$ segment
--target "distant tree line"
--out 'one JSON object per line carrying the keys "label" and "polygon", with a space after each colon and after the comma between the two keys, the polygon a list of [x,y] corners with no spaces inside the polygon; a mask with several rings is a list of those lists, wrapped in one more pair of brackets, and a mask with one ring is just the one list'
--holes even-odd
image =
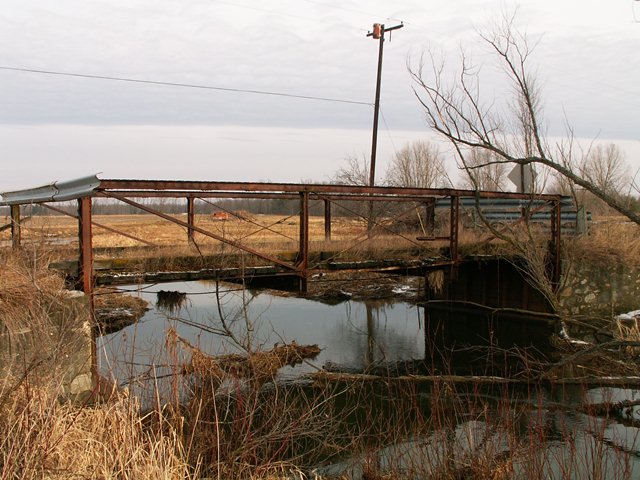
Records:
{"label": "distant tree line", "polygon": [[[195,203],[195,213],[205,215],[220,211],[235,212],[245,212],[253,214],[269,214],[286,216],[299,214],[300,208],[300,200],[280,199],[197,199]],[[94,199],[91,212],[95,215],[127,215],[148,214],[143,210],[121,202],[108,199]],[[135,201],[155,210],[171,215],[186,214],[187,210],[187,203],[186,198],[156,199],[139,199]],[[41,204],[28,204],[21,207],[21,216],[60,216],[65,214],[54,211]],[[69,215],[77,215],[77,203],[74,201],[53,203],[53,207]],[[324,211],[323,201],[310,201],[310,215],[322,215]],[[0,207],[0,216],[10,216],[10,207]]]}

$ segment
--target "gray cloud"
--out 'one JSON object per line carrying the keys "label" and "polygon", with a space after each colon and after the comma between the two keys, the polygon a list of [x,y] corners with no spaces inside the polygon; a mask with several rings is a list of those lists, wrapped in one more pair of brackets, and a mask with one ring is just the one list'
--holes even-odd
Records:
{"label": "gray cloud", "polygon": [[[428,47],[445,50],[453,63],[462,44],[483,67],[484,91],[503,99],[508,92],[485,50],[479,49],[475,27],[484,26],[504,8],[513,10],[518,2],[510,0],[399,0],[395,2],[353,0],[341,1],[270,0],[257,4],[248,0],[191,0],[183,3],[170,0],[66,0],[60,3],[37,0],[4,0],[0,18],[0,42],[7,47],[0,51],[0,65],[290,93],[373,102],[378,43],[365,36],[374,20],[394,24],[403,19],[406,25],[385,43],[381,138],[389,137],[389,153],[404,140],[397,130],[424,132],[423,112],[415,98],[406,65]],[[0,122],[5,140],[16,124],[35,127],[29,131],[48,136],[57,129],[48,125],[68,125],[62,138],[73,143],[82,135],[85,155],[92,139],[101,146],[100,125],[112,135],[115,127],[140,125],[140,130],[129,126],[120,132],[137,132],[142,136],[125,141],[149,171],[164,139],[142,135],[144,129],[157,124],[166,137],[187,135],[181,126],[250,127],[293,129],[299,133],[274,137],[284,142],[280,149],[287,150],[286,141],[306,141],[300,132],[359,131],[364,139],[372,121],[372,107],[365,106],[108,81],[49,76],[0,70]],[[541,84],[550,135],[562,135],[565,113],[580,137],[636,139],[639,131],[640,65],[635,51],[640,39],[640,24],[634,24],[627,4],[541,0],[520,5],[517,23],[539,42],[533,58]],[[54,155],[58,163],[80,164],[79,150],[48,137],[49,151],[33,149],[27,135],[9,143],[14,156]],[[312,144],[317,151],[335,159],[336,153],[325,145],[334,140],[344,155],[368,153],[367,141],[352,141],[346,136]],[[253,144],[256,152],[274,147],[269,136],[257,135],[242,143]],[[188,138],[169,149],[178,157],[179,148],[191,152]],[[229,143],[223,137],[216,137],[226,150]],[[300,153],[291,150],[290,163]],[[237,135],[244,139],[249,129]],[[81,125],[97,128],[82,130]]]}

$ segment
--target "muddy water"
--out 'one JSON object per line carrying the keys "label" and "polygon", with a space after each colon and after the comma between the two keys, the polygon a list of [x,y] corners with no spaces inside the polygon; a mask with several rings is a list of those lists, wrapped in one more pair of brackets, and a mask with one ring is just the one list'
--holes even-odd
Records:
{"label": "muddy water", "polygon": [[[264,349],[291,341],[301,344],[317,344],[323,349],[318,357],[302,365],[284,369],[281,377],[290,379],[322,368],[361,371],[385,365],[421,362],[429,368],[428,373],[468,373],[468,367],[479,354],[471,349],[471,355],[449,355],[446,362],[436,359],[434,352],[465,350],[469,345],[533,346],[538,350],[545,348],[545,328],[526,328],[507,320],[501,326],[483,311],[464,315],[441,308],[430,310],[405,303],[345,301],[334,306],[298,298],[282,298],[259,291],[241,290],[236,285],[224,284],[216,291],[216,284],[196,282],[172,284],[131,286],[124,288],[134,291],[153,306],[137,324],[98,340],[99,366],[104,374],[112,376],[142,398],[161,386],[171,372],[170,365],[188,359],[188,351],[179,352],[177,358],[168,355],[165,345],[166,332],[172,328],[189,343],[212,355],[237,352],[245,345]],[[495,457],[510,458],[511,474],[503,478],[640,478],[640,413],[636,406],[619,419],[603,419],[552,405],[575,405],[640,398],[640,391],[627,389],[570,387],[554,390],[524,387],[505,390],[473,390],[474,395],[499,398],[480,413],[472,410],[447,414],[447,430],[433,427],[367,448],[366,455],[355,452],[326,460],[315,466],[316,472],[323,475],[346,475],[352,479],[361,479],[373,462],[380,472],[391,470],[409,472],[419,463],[418,472],[405,478],[438,478],[438,472],[455,457],[463,464],[469,454],[486,448]],[[376,407],[369,400],[357,405],[348,405],[352,400],[344,399],[342,408],[361,409],[363,416],[377,415],[392,419],[399,401],[407,392],[372,390],[354,401],[376,398]],[[430,415],[435,401],[443,396],[431,386],[423,386],[412,392],[423,415]],[[510,401],[527,402],[536,406],[520,416],[510,435],[503,435],[496,425],[509,424],[512,413]],[[500,374],[482,362],[479,368],[488,374]],[[411,427],[412,418],[400,420]],[[513,361],[503,358],[503,367]]]}

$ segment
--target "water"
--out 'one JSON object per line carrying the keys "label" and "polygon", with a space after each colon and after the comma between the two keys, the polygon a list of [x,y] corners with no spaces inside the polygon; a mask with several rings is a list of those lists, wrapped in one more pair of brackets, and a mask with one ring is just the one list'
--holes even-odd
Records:
{"label": "water", "polygon": [[[98,339],[99,366],[103,373],[111,376],[143,399],[151,392],[161,391],[172,371],[171,364],[188,361],[189,352],[184,348],[177,359],[169,355],[165,343],[167,330],[173,329],[187,342],[212,355],[239,352],[245,347],[266,350],[276,345],[295,341],[299,344],[318,344],[322,350],[318,357],[296,367],[286,367],[281,374],[282,379],[293,379],[331,364],[358,371],[399,361],[426,360],[436,372],[444,366],[434,363],[433,352],[479,344],[544,348],[547,329],[510,321],[495,322],[491,315],[482,312],[464,316],[441,308],[430,310],[405,303],[347,301],[334,306],[298,298],[277,297],[258,290],[244,290],[233,284],[221,284],[217,293],[215,283],[197,282],[180,282],[172,284],[128,286],[154,307],[136,324]],[[354,417],[384,419],[405,424],[408,433],[400,438],[386,439],[382,436],[363,452],[357,451],[334,458],[328,457],[315,467],[321,475],[347,475],[359,480],[372,463],[380,471],[402,471],[410,478],[425,478],[459,462],[461,466],[477,453],[505,459],[511,470],[509,478],[637,478],[640,474],[640,412],[636,406],[626,412],[627,419],[606,419],[582,413],[573,407],[587,403],[639,399],[640,392],[634,389],[569,387],[555,388],[525,387],[471,387],[471,392],[462,387],[455,394],[495,397],[483,411],[476,411],[468,403],[468,410],[449,412],[434,419],[434,403],[443,398],[433,385],[423,385],[408,393],[400,390],[363,386],[366,392],[340,399],[342,410],[353,409]],[[469,357],[449,355],[448,373],[467,372]],[[512,424],[516,409],[515,398],[533,406],[520,411],[516,424]],[[412,396],[409,418],[397,409]],[[425,416],[424,425],[414,425],[418,416]],[[482,366],[487,374],[499,373]],[[515,368],[505,356],[501,361]],[[571,408],[556,408],[549,405],[564,405]]]}
{"label": "water", "polygon": [[[317,344],[322,350],[318,357],[300,366],[285,368],[280,374],[285,377],[292,377],[318,370],[328,361],[351,369],[362,370],[374,364],[399,360],[421,359],[425,356],[423,312],[417,307],[405,303],[363,302],[345,302],[334,306],[298,298],[282,298],[255,290],[243,290],[232,284],[222,284],[217,295],[215,283],[199,282],[177,282],[154,285],[128,286],[124,290],[134,290],[152,306],[165,303],[165,297],[157,292],[179,291],[187,294],[184,301],[173,308],[153,308],[136,324],[98,340],[99,366],[124,385],[133,378],[141,378],[154,366],[154,375],[161,376],[167,372],[165,366],[173,360],[166,355],[165,340],[168,329],[174,328],[179,336],[208,354],[217,355],[242,351],[242,346],[265,350],[275,345],[294,341],[301,345]],[[230,332],[224,334],[220,312]]]}

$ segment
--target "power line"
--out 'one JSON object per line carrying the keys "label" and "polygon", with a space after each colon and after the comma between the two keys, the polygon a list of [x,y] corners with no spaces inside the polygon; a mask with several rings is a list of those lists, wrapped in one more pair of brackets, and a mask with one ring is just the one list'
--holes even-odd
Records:
{"label": "power line", "polygon": [[83,74],[70,72],[53,71],[4,66],[0,66],[0,70],[4,70],[39,74],[103,80],[156,85],[176,87],[200,89],[239,93],[247,93],[259,95],[264,95],[320,101],[360,105],[373,106],[372,102],[366,102],[343,99],[305,95],[301,95],[279,92],[260,90],[234,88],[206,85],[159,81],[100,75]]}
{"label": "power line", "polygon": [[380,113],[388,136],[391,143],[394,154],[396,157],[398,152],[392,135],[391,136],[391,131],[389,127],[384,114],[382,108],[380,108]]}

